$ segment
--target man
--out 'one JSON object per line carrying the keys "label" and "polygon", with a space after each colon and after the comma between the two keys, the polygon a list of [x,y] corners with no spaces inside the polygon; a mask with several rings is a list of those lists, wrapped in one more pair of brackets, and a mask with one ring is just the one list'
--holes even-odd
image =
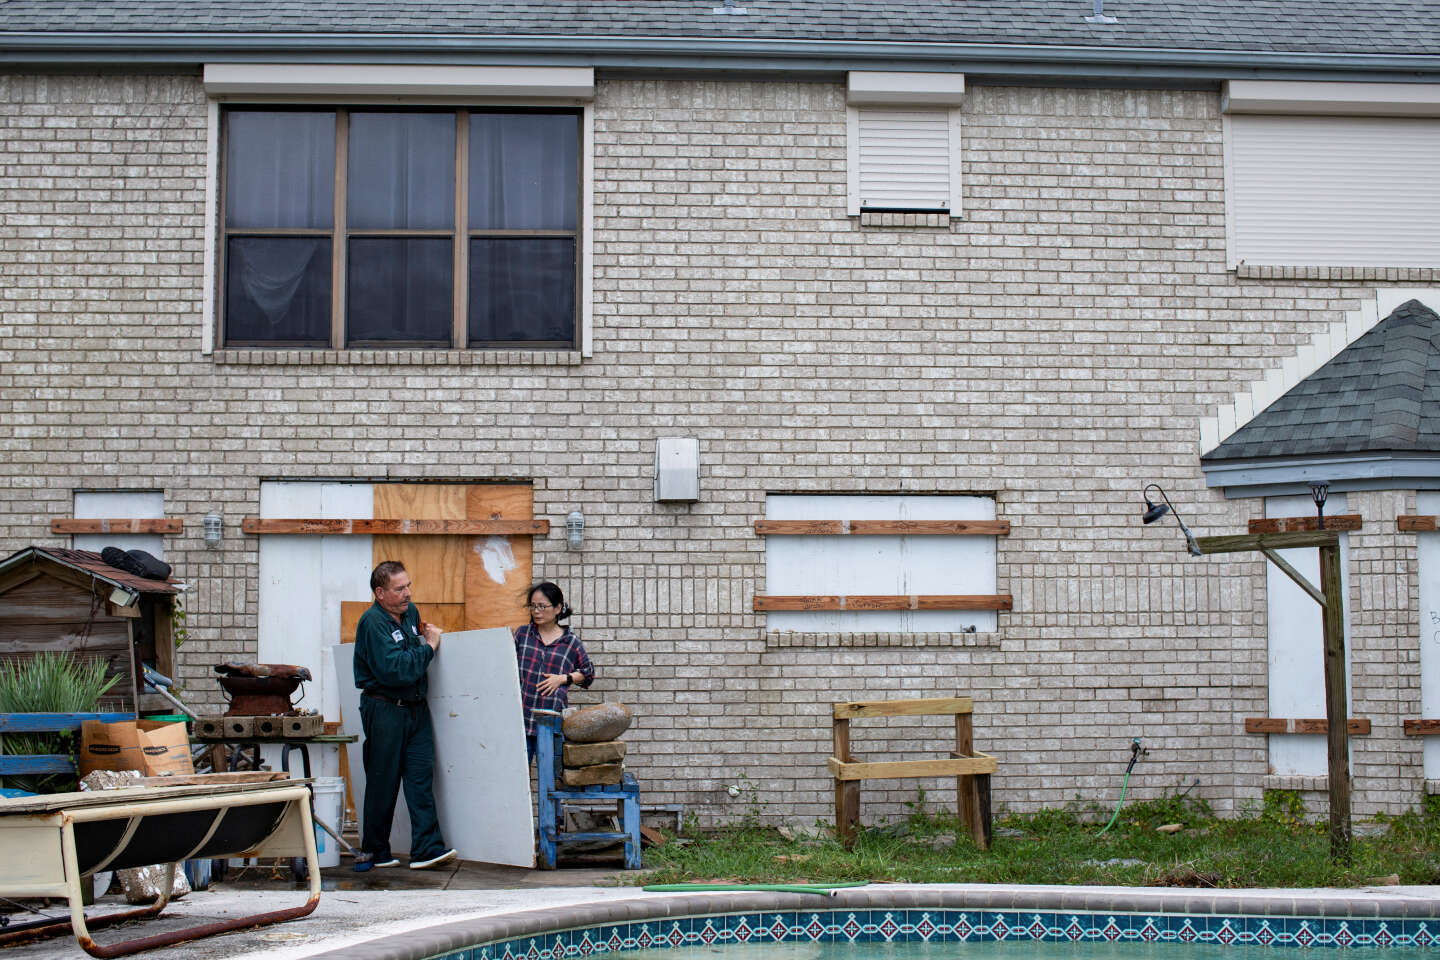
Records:
{"label": "man", "polygon": [[401,562],[387,561],[377,565],[370,578],[375,602],[361,617],[355,634],[354,681],[361,692],[360,711],[364,736],[363,753],[366,781],[363,805],[361,850],[355,857],[354,871],[399,865],[391,853],[389,841],[398,790],[402,782],[411,822],[411,869],[426,869],[457,859],[457,851],[447,848],[441,834],[433,793],[434,741],[430,715],[425,701],[428,685],[426,672],[439,650],[442,632],[436,625],[421,622],[411,598],[410,580]]}

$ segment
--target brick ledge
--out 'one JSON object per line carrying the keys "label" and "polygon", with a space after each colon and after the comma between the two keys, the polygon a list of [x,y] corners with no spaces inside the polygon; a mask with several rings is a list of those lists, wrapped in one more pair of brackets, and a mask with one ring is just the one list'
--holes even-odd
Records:
{"label": "brick ledge", "polygon": [[368,349],[343,350],[268,349],[247,348],[215,350],[211,357],[216,365],[308,366],[498,366],[502,365],[573,366],[583,362],[581,351],[535,350],[464,350],[398,349],[390,350]]}
{"label": "brick ledge", "polygon": [[1237,279],[1268,280],[1372,281],[1382,281],[1424,283],[1436,282],[1440,277],[1440,269],[1429,267],[1361,267],[1315,266],[1253,265],[1241,264],[1234,269]]}
{"label": "brick ledge", "polygon": [[931,632],[919,633],[873,632],[841,633],[831,632],[767,631],[762,635],[767,648],[806,648],[949,647],[1000,648],[1001,633]]}

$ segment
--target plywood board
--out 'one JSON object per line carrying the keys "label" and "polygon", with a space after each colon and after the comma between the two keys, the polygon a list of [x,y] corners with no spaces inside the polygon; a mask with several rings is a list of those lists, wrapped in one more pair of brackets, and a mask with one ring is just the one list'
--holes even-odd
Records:
{"label": "plywood board", "polygon": [[[435,797],[445,841],[457,850],[462,859],[526,867],[534,866],[534,824],[513,640],[508,630],[492,629],[449,634],[444,640],[431,673],[428,701],[436,738]],[[359,719],[359,692],[342,684],[343,731],[362,738],[349,753],[353,760],[349,777],[363,808],[363,733]],[[409,851],[410,837],[402,790],[391,835],[392,848],[397,852]],[[353,675],[353,643],[334,647],[334,664],[339,677]]]}
{"label": "plywood board", "polygon": [[[373,558],[375,564],[388,560],[404,563],[411,580],[413,600],[417,603],[465,603],[465,562],[466,540],[451,536],[424,536],[384,535],[374,537]],[[462,485],[438,484],[374,484],[374,519],[466,520],[466,487]]]}
{"label": "plywood board", "polygon": [[[529,619],[523,605],[523,593],[531,581],[533,550],[531,536],[497,536],[471,538],[465,561],[465,588],[466,626],[470,629],[504,626],[514,627]],[[467,520],[533,520],[533,488],[527,484],[490,485],[479,484],[468,487],[466,503]]]}
{"label": "plywood board", "polygon": [[[416,604],[422,621],[434,623],[447,633],[467,629],[465,623],[466,609],[465,604]],[[339,642],[349,644],[354,642],[359,619],[373,603],[366,601],[348,601],[341,604],[341,610]]]}
{"label": "plywood board", "polygon": [[467,486],[454,484],[422,484],[378,483],[373,486],[374,503],[373,519],[407,518],[424,519],[447,519],[458,520],[467,518],[466,508]]}

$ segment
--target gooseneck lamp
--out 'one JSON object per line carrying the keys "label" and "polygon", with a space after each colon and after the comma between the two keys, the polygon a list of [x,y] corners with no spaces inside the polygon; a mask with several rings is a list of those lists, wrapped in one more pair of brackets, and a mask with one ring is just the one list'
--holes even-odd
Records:
{"label": "gooseneck lamp", "polygon": [[[1145,506],[1145,510],[1142,516],[1142,523],[1149,525],[1158,520],[1169,512],[1174,516],[1186,540],[1188,552],[1192,555],[1197,557],[1203,555],[1193,535],[1173,507],[1163,489],[1156,484],[1152,483],[1142,489],[1142,496]],[[1163,503],[1155,503],[1148,496],[1148,491],[1151,487],[1157,490]]]}

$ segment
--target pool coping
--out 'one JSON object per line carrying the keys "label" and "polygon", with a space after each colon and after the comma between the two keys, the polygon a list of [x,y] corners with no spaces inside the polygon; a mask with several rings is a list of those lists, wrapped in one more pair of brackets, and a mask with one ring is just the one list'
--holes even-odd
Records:
{"label": "pool coping", "polygon": [[312,955],[312,960],[422,960],[494,942],[612,924],[744,913],[904,910],[922,909],[1192,915],[1420,920],[1440,919],[1440,892],[1427,896],[1408,892],[1382,893],[1383,888],[1284,890],[1198,890],[1194,889],[954,884],[901,885],[873,884],[863,887],[838,889],[833,896],[753,891],[646,894],[627,899],[594,901],[465,919],[391,935]]}

